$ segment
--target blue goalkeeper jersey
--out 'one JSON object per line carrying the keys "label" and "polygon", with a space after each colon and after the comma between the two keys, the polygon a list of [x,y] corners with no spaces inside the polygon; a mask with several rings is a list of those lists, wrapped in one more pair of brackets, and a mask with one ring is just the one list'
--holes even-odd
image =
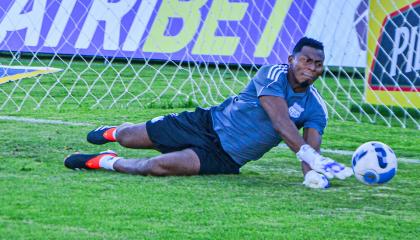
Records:
{"label": "blue goalkeeper jersey", "polygon": [[326,106],[322,98],[313,85],[308,87],[306,91],[301,93],[294,92],[287,79],[288,65],[269,65],[263,66],[245,88],[238,96],[230,97],[221,104],[211,108],[211,112],[213,123],[213,127],[220,139],[223,148],[232,158],[238,164],[243,165],[249,161],[259,159],[272,148],[280,143],[281,139],[279,135],[274,129],[268,115],[260,104],[259,99],[260,96],[277,96],[285,99],[289,108],[288,110],[290,119],[294,122],[298,129],[302,128],[314,128],[322,135],[327,123],[328,114]]}

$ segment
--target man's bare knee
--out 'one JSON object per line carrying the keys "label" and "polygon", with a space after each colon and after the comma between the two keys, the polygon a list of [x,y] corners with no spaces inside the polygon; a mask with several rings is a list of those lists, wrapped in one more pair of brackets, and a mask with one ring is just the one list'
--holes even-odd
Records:
{"label": "man's bare knee", "polygon": [[146,129],[145,124],[135,124],[125,123],[118,127],[117,130],[116,135],[116,139],[120,145],[130,148],[151,148],[154,146],[153,145],[148,136]]}
{"label": "man's bare knee", "polygon": [[133,129],[132,128],[133,124],[123,124],[117,128],[116,133],[116,139],[120,145],[124,146],[125,147],[129,147],[130,144],[133,140],[133,132],[132,134]]}

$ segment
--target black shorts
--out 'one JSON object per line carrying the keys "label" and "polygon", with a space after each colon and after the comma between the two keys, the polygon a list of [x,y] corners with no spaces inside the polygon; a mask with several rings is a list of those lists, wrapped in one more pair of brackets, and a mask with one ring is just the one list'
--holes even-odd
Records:
{"label": "black shorts", "polygon": [[241,166],[234,161],[223,149],[217,134],[214,130],[212,125],[211,114],[209,109],[196,108],[195,112],[183,112],[179,114],[170,114],[163,117],[158,117],[146,122],[146,129],[148,134],[156,149],[162,153],[166,153],[183,150],[189,148],[193,150],[198,155],[200,162],[200,170],[199,174],[238,174]]}

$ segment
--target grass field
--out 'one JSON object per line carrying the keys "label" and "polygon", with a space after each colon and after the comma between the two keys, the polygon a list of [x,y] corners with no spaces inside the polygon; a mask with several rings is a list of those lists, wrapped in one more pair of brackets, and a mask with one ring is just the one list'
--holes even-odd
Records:
{"label": "grass field", "polygon": [[[5,239],[284,239],[415,239],[420,233],[419,175],[420,164],[400,162],[397,176],[387,185],[376,187],[364,186],[353,178],[345,181],[333,180],[331,189],[321,191],[306,189],[301,185],[302,179],[298,163],[291,151],[281,148],[275,148],[259,160],[243,167],[241,174],[237,176],[168,177],[164,178],[132,176],[103,171],[87,172],[76,172],[64,168],[62,161],[65,156],[75,151],[95,152],[110,148],[124,156],[135,157],[153,156],[156,152],[124,149],[112,144],[100,147],[85,143],[85,135],[92,127],[29,123],[10,121],[0,121],[2,128],[0,152],[0,238]],[[361,143],[370,140],[383,141],[393,147],[399,157],[420,159],[418,131],[410,129],[390,128],[332,120],[326,133],[323,148],[353,150]],[[152,117],[181,109],[160,110],[152,109],[140,110],[134,113],[129,110],[112,110],[106,111],[81,109],[77,111],[21,112],[14,114],[22,117],[52,119],[90,123],[94,125],[127,121],[144,121]],[[349,156],[326,154],[344,163],[350,163]]]}
{"label": "grass field", "polygon": [[[379,125],[340,121],[335,118],[330,121],[324,136],[323,148],[352,151],[363,142],[374,140],[385,142],[394,149],[398,157],[417,160],[413,162],[400,161],[397,176],[389,183],[383,186],[373,187],[362,185],[353,177],[345,181],[333,180],[329,190],[311,190],[303,187],[299,164],[292,152],[283,148],[275,148],[259,160],[246,165],[238,176],[150,177],[132,176],[103,171],[76,172],[66,169],[62,162],[65,156],[76,151],[96,152],[108,149],[116,150],[121,156],[134,157],[154,156],[156,152],[125,149],[113,144],[105,146],[92,146],[85,141],[86,133],[97,125],[127,122],[142,122],[156,116],[184,110],[179,108],[164,109],[157,106],[145,107],[137,102],[127,107],[119,106],[106,110],[118,94],[113,95],[106,92],[106,88],[92,89],[92,93],[86,95],[86,85],[81,81],[73,89],[65,77],[62,84],[71,89],[72,96],[82,97],[62,102],[68,94],[65,89],[57,87],[54,94],[55,100],[50,97],[45,98],[41,108],[33,110],[53,82],[49,75],[33,88],[29,88],[37,79],[14,84],[0,86],[0,100],[6,102],[0,115],[83,123],[85,126],[74,126],[1,120],[0,151],[0,239],[417,239],[420,234],[420,144],[419,131],[415,129],[389,128]],[[84,72],[81,66],[75,68],[73,74],[80,72],[87,82],[93,81],[101,67],[93,64],[94,71]],[[339,161],[350,164],[350,156],[335,154],[325,154]],[[29,91],[31,96],[19,112],[14,108],[24,99]],[[14,92],[15,105],[4,93]],[[101,80],[95,86],[105,86],[106,81]],[[119,84],[113,91],[125,91]],[[122,99],[122,103],[129,101],[129,95]],[[169,101],[165,95],[161,102]],[[56,105],[61,103],[62,107],[57,110]],[[75,106],[84,95],[85,99]],[[90,108],[96,103],[101,99],[96,107]],[[142,92],[140,83],[137,90]]]}

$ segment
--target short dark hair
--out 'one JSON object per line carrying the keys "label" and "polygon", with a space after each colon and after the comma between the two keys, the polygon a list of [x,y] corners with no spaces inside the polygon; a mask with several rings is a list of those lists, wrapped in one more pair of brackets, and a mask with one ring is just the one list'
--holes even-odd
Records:
{"label": "short dark hair", "polygon": [[304,37],[300,39],[295,46],[292,53],[294,55],[300,52],[304,46],[307,46],[324,51],[324,48],[323,43],[314,39],[306,37]]}

